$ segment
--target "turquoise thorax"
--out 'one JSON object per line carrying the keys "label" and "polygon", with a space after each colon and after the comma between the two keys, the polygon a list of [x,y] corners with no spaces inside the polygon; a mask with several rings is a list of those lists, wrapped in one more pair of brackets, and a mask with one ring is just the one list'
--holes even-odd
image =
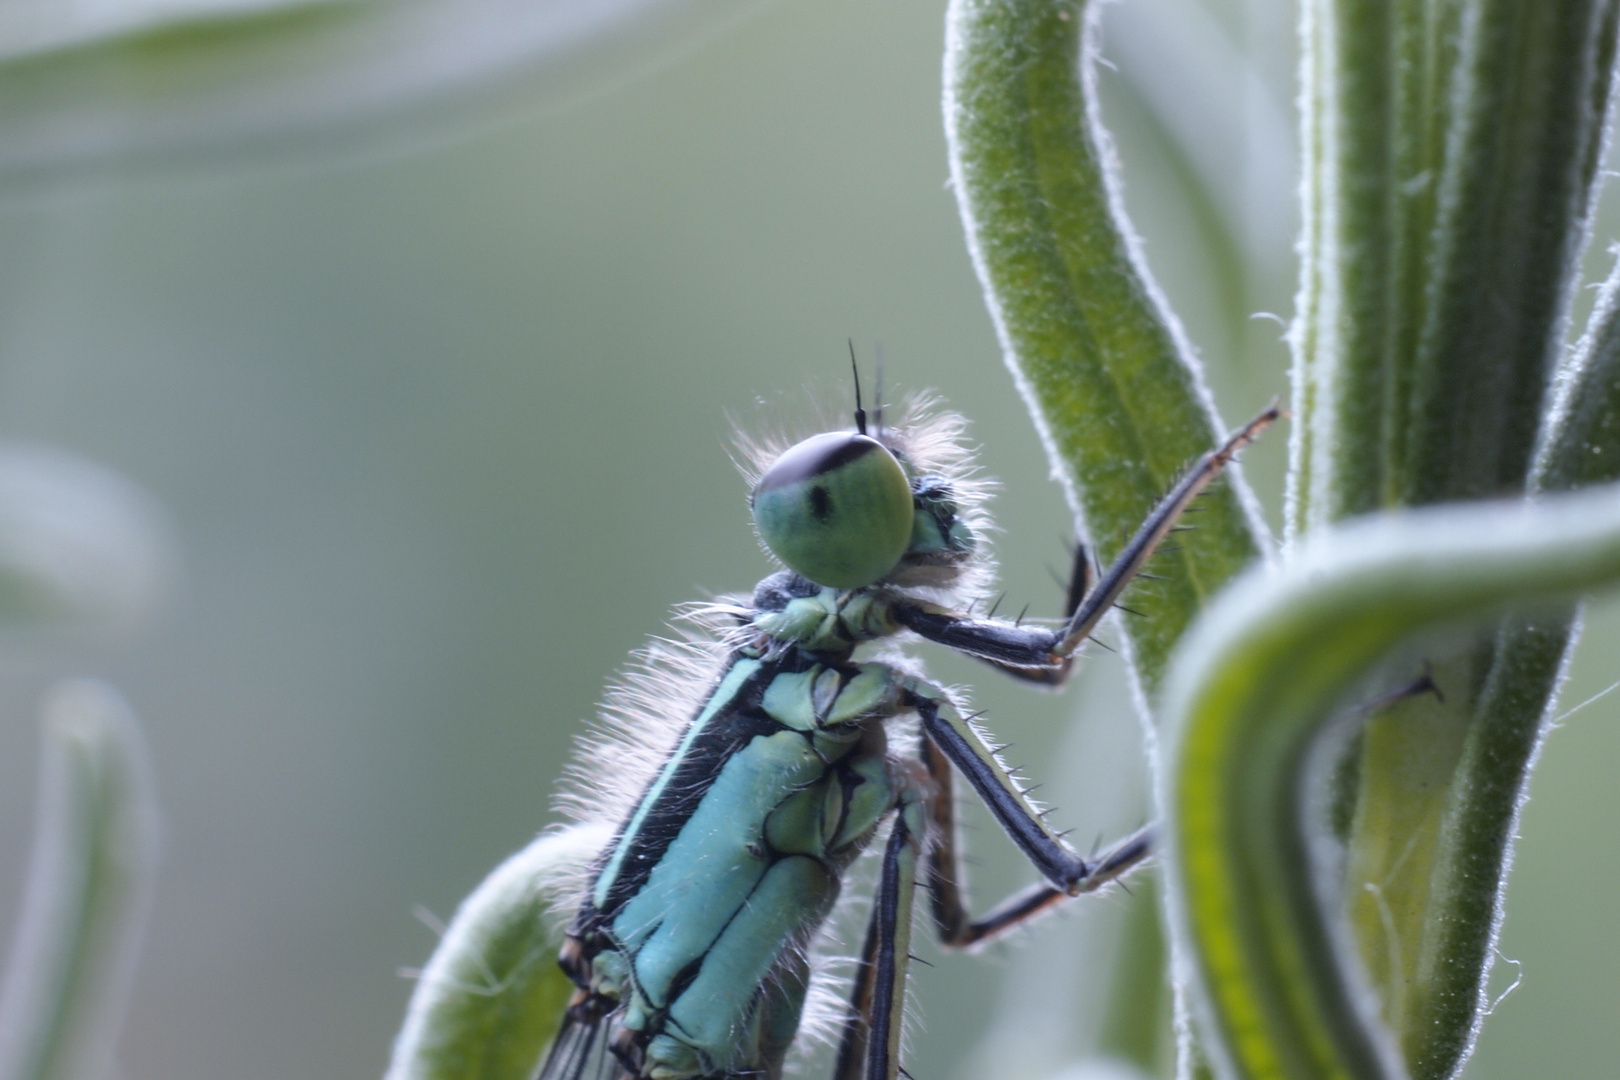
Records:
{"label": "turquoise thorax", "polygon": [[[813,659],[795,650],[793,656],[768,660],[737,655],[607,853],[592,891],[602,948],[591,958],[592,991],[622,1002],[621,1028],[646,1040],[642,1069],[648,1077],[673,1080],[748,1067],[796,1028],[804,994],[801,946],[825,918],[839,892],[839,876],[897,799],[888,773],[883,719],[897,711],[897,676],[882,664],[853,665]],[[674,831],[650,869],[622,901],[614,903],[663,829]],[[682,821],[669,817],[698,775],[707,786]],[[703,772],[712,755],[713,775]]]}

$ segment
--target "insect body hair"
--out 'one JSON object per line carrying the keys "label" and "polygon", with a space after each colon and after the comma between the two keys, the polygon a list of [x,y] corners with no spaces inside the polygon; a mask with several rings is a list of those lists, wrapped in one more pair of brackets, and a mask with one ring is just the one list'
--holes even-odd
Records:
{"label": "insect body hair", "polygon": [[[557,812],[573,823],[617,827],[628,818],[712,690],[729,651],[715,624],[736,607],[722,602],[678,609],[672,625],[681,638],[656,638],[632,654],[627,665],[610,684],[595,722],[576,741],[575,754],[566,768],[553,804]],[[559,906],[582,904],[590,881],[580,880],[570,895],[559,895]]]}

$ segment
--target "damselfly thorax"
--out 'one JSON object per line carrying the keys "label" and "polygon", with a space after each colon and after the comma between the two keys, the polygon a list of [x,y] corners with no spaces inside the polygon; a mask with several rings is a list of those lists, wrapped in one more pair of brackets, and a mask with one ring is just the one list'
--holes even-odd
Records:
{"label": "damselfly thorax", "polygon": [[[820,434],[760,460],[750,502],[762,542],[788,568],[765,578],[747,599],[707,607],[700,618],[712,634],[682,674],[654,662],[619,698],[618,735],[628,756],[644,763],[640,784],[590,873],[559,960],[577,988],[540,1080],[705,1080],[779,1076],[806,1006],[812,941],[833,907],[850,862],[889,824],[866,937],[843,1022],[835,1080],[895,1080],[914,895],[921,874],[939,939],[948,946],[973,946],[1063,901],[1116,880],[1150,854],[1152,836],[1144,829],[1090,860],[1077,855],[1051,830],[952,695],[927,680],[913,663],[864,657],[867,644],[916,635],[972,656],[1020,679],[1054,686],[1067,679],[1076,652],[1198,493],[1278,414],[1270,409],[1196,464],[1158,506],[1114,564],[1093,583],[1085,551],[1076,551],[1064,622],[1049,628],[965,614],[986,585],[985,516],[956,416],[918,408],[895,427],[870,431],[857,404],[857,430]],[[965,779],[1045,879],[978,918],[969,916],[961,891],[951,795],[956,776]],[[696,678],[703,684],[656,755],[634,741],[656,738],[658,702],[681,699],[674,682]],[[887,725],[901,715],[917,722],[915,749],[895,750]],[[598,782],[581,766],[579,784]],[[585,790],[570,805],[592,804]]]}

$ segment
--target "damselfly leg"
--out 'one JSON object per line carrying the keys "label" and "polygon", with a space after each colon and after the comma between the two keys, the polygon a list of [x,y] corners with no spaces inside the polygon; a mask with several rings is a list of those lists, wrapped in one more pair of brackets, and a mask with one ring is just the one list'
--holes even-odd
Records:
{"label": "damselfly leg", "polygon": [[[1016,780],[942,690],[914,679],[903,704],[918,715],[921,731],[920,750],[929,782],[905,787],[886,848],[835,1071],[835,1080],[894,1080],[900,1073],[898,1050],[910,941],[910,916],[919,860],[925,865],[933,919],[940,944],[949,948],[967,948],[989,941],[1073,896],[1094,890],[1125,875],[1152,853],[1153,827],[1142,828],[1090,861],[1073,853],[1030,806]],[[920,604],[896,606],[896,618],[921,636],[981,659],[1017,678],[1058,686],[1070,676],[1076,651],[1141,570],[1193,500],[1278,415],[1275,405],[1199,461],[1158,505],[1095,587],[1084,548],[1076,549],[1062,628],[1056,631],[958,616]],[[1006,898],[981,917],[971,917],[965,900],[954,818],[953,770],[959,772],[1046,880]]]}
{"label": "damselfly leg", "polygon": [[1060,627],[1054,630],[957,615],[933,604],[896,603],[893,614],[904,626],[924,638],[986,661],[1015,677],[1050,685],[1062,685],[1071,673],[1076,652],[1143,569],[1186,510],[1235,457],[1281,414],[1275,403],[1214,450],[1203,455],[1156,506],[1110,566]]}
{"label": "damselfly leg", "polygon": [[[911,920],[919,861],[924,864],[936,933],[941,944],[949,948],[967,948],[993,939],[1078,893],[1092,891],[1125,875],[1151,853],[1151,829],[1141,829],[1089,863],[1070,854],[1026,803],[1009,773],[985,750],[970,759],[975,763],[962,772],[991,807],[1007,804],[1001,793],[1011,791],[1018,832],[1007,828],[1035,864],[1066,864],[1063,873],[1076,875],[1068,890],[1044,883],[1011,895],[978,920],[970,917],[963,892],[960,856],[955,843],[952,766],[961,767],[925,729],[920,745],[927,779],[919,784],[914,770],[904,770],[910,781],[904,785],[879,872],[879,879],[840,1045],[834,1080],[894,1080],[901,1072],[898,1055],[910,956]],[[972,742],[983,745],[965,723],[961,725]],[[942,712],[949,703],[936,701],[931,711]],[[988,797],[982,783],[993,785],[995,801]]]}

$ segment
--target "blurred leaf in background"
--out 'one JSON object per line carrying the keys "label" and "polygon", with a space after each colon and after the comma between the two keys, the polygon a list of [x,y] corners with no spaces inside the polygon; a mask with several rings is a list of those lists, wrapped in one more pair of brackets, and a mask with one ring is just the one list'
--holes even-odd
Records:
{"label": "blurred leaf in background", "polygon": [[157,813],[144,740],[132,711],[111,687],[89,680],[67,680],[49,691],[41,708],[43,741],[36,826],[25,895],[0,989],[0,1075],[9,1080],[85,1080],[110,1074],[121,1019],[137,964],[140,939],[152,897],[159,848]]}
{"label": "blurred leaf in background", "polygon": [[[12,0],[0,10],[0,180],[41,179],[88,166],[212,155],[317,136],[346,150],[377,145],[379,135],[403,122],[419,126],[425,111],[505,86],[550,80],[589,61],[598,80],[605,57],[580,51],[605,39],[631,40],[667,51],[671,34],[685,34],[737,8],[737,0]],[[474,115],[462,109],[453,118],[466,124]]]}
{"label": "blurred leaf in background", "polygon": [[129,630],[153,612],[174,569],[175,554],[169,526],[149,495],[116,473],[65,452],[40,446],[0,443],[0,626],[37,628],[50,625]]}

